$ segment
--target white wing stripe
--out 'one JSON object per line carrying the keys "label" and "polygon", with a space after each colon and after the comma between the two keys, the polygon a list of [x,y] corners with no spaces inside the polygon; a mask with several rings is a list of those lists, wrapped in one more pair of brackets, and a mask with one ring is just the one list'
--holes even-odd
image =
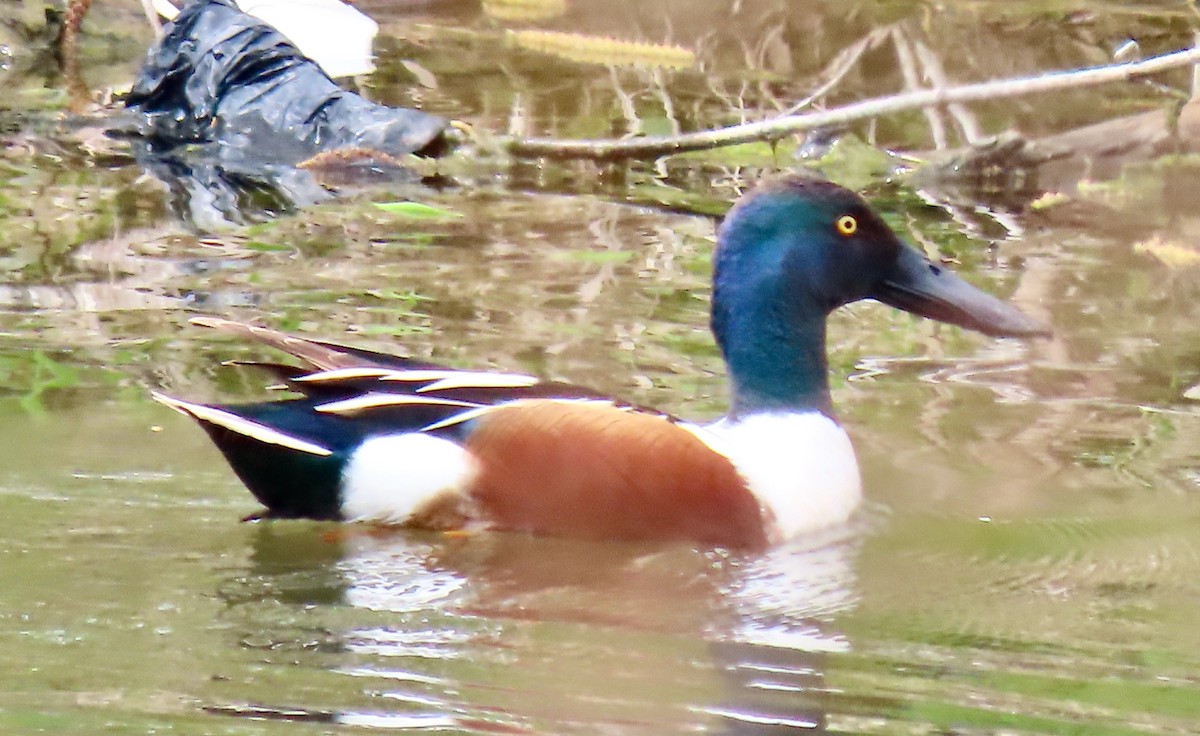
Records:
{"label": "white wing stripe", "polygon": [[424,392],[462,388],[523,388],[537,384],[539,379],[530,375],[481,371],[462,371],[446,369],[419,369],[405,370],[363,366],[319,371],[292,379],[300,383],[315,383],[374,378],[379,380],[417,383],[432,382],[417,391]]}
{"label": "white wing stripe", "polygon": [[291,379],[297,382],[315,383],[324,382],[334,382],[338,381],[365,378],[382,378],[400,372],[390,369],[371,367],[351,367],[317,372]]}
{"label": "white wing stripe", "polygon": [[478,417],[503,405],[497,405],[495,406],[485,406],[458,413],[447,418],[423,427],[420,431],[424,433],[433,431],[469,421]]}
{"label": "white wing stripe", "polygon": [[264,443],[277,445],[285,448],[320,456],[328,456],[333,453],[330,449],[284,433],[275,429],[223,410],[199,404],[182,401],[154,392],[152,398],[180,412]]}
{"label": "white wing stripe", "polygon": [[[488,406],[482,406],[456,414],[422,428],[420,432],[429,432],[470,421],[496,409],[538,402],[549,402],[569,404],[588,404],[602,406],[615,406],[612,401],[601,399],[546,398],[542,399],[520,399]],[[617,407],[625,411],[627,407]]]}
{"label": "white wing stripe", "polygon": [[405,394],[379,393],[373,392],[346,399],[330,402],[316,406],[315,410],[322,413],[349,414],[368,409],[392,406],[447,406],[467,408],[478,408],[480,404],[463,401]]}
{"label": "white wing stripe", "polygon": [[526,375],[483,372],[459,372],[447,376],[431,384],[418,389],[418,393],[465,388],[495,389],[512,388],[523,388],[535,385],[540,381],[535,377]]}
{"label": "white wing stripe", "polygon": [[382,380],[412,382],[436,381],[461,372],[447,369],[413,369],[411,370],[401,370],[393,371]]}

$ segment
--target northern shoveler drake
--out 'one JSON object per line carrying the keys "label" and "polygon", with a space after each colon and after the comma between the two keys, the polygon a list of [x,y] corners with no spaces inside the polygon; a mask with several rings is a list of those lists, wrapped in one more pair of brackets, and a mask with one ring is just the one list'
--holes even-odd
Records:
{"label": "northern shoveler drake", "polygon": [[732,401],[728,414],[704,427],[574,386],[520,374],[458,370],[215,318],[198,318],[195,323],[244,336],[287,352],[306,365],[261,364],[301,397],[239,406],[200,404],[156,394],[155,399],[199,421],[249,490],[267,508],[259,517],[331,519],[448,530],[493,529],[600,539],[669,539],[743,548],[761,547],[847,520],[861,500],[860,475],[849,438],[833,415],[827,376],[826,317],[833,309],[856,300],[875,299],[906,311],[996,336],[1046,335],[1046,327],[958,277],[899,239],[859,196],[833,183],[790,175],[765,182],[736,203],[719,228],[714,260],[711,327],[730,371]]}

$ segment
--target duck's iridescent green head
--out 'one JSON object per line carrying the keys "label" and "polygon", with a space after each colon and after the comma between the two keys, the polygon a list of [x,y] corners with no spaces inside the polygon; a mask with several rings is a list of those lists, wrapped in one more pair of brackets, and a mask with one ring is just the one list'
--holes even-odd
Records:
{"label": "duck's iridescent green head", "polygon": [[1024,337],[1048,334],[1047,328],[1009,305],[977,289],[900,240],[857,194],[829,182],[792,175],[766,182],[734,205],[719,229],[715,256],[712,329],[729,365],[734,389],[733,414],[737,416],[758,411],[815,409],[830,413],[825,352],[825,318],[835,307],[869,297],[907,311],[991,335]]}

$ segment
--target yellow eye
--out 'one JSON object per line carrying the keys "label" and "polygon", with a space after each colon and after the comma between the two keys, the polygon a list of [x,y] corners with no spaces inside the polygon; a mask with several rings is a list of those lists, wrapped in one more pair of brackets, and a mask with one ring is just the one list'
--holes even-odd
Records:
{"label": "yellow eye", "polygon": [[856,233],[858,226],[856,218],[850,215],[842,215],[836,222],[836,228],[839,233],[845,236],[850,236]]}

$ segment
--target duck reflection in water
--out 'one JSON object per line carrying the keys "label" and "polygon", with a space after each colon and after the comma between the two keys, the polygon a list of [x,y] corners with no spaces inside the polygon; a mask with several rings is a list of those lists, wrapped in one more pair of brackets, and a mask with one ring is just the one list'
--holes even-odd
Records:
{"label": "duck reflection in water", "polygon": [[[231,715],[358,723],[419,718],[470,731],[559,733],[584,727],[617,733],[656,734],[696,730],[737,735],[825,730],[828,694],[824,681],[827,658],[850,648],[833,621],[855,603],[853,563],[862,529],[845,529],[750,556],[682,545],[603,543],[499,533],[471,537],[312,524],[251,526],[251,565],[221,586],[242,646],[255,647],[270,659],[325,671],[339,683],[330,692],[361,688],[375,693],[386,708],[306,709],[274,690],[284,705],[224,704],[210,710]],[[303,627],[279,609],[303,614]]]}

